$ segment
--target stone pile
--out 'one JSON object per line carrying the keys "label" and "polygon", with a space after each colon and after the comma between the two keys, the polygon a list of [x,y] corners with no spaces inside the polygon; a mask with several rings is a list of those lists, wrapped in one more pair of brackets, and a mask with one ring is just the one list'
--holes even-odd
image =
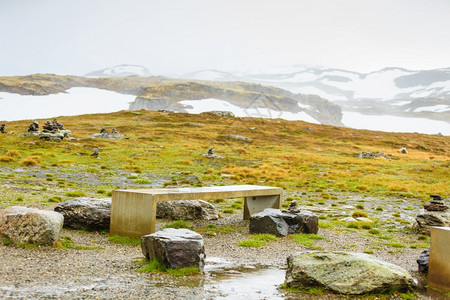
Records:
{"label": "stone pile", "polygon": [[450,227],[450,214],[448,211],[448,206],[446,206],[442,197],[438,195],[430,195],[431,199],[429,203],[424,205],[424,209],[416,217],[416,221],[413,225],[413,228],[417,233],[429,235],[431,234],[431,227]]}
{"label": "stone pile", "polygon": [[102,127],[100,131],[100,133],[91,135],[91,138],[97,138],[114,139],[125,139],[125,136],[121,134],[114,128],[109,132],[104,128]]}
{"label": "stone pile", "polygon": [[5,124],[1,124],[0,127],[0,133],[7,133],[5,129],[6,124],[5,126]]}
{"label": "stone pile", "polygon": [[367,152],[361,152],[361,153],[356,155],[357,158],[363,158],[370,159],[374,159],[379,157],[387,159],[391,159],[391,157],[387,155],[383,152],[379,151],[381,152],[373,152],[375,153]]}
{"label": "stone pile", "polygon": [[215,159],[222,159],[223,157],[215,154],[214,155],[213,148],[212,146],[209,150],[208,148],[208,152],[207,154],[203,154],[206,158]]}
{"label": "stone pile", "polygon": [[29,126],[26,133],[21,136],[23,137],[29,136],[38,137],[43,140],[50,141],[60,141],[65,138],[70,138],[71,131],[64,128],[64,125],[58,122],[56,118],[51,122],[47,121],[43,126],[42,132],[39,129],[39,124],[37,121],[33,121]]}
{"label": "stone pile", "polygon": [[447,211],[449,207],[445,205],[444,200],[440,195],[430,195],[431,199],[429,204],[425,204],[424,206],[425,210],[430,211]]}

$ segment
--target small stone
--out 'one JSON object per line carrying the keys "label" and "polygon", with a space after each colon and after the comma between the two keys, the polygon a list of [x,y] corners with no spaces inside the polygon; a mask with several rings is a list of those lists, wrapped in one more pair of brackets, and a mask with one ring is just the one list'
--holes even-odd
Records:
{"label": "small stone", "polygon": [[429,261],[430,249],[426,249],[428,250],[425,250],[421,253],[416,261],[417,261],[418,265],[418,270],[419,272],[427,274],[428,272]]}
{"label": "small stone", "polygon": [[402,148],[398,151],[403,154],[408,154],[408,152],[406,148]]}

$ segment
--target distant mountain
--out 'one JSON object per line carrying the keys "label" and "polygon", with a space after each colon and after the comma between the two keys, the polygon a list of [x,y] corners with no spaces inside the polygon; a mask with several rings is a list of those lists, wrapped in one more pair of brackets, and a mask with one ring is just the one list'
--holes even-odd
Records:
{"label": "distant mountain", "polygon": [[193,79],[203,79],[225,81],[241,81],[261,84],[278,87],[296,93],[317,95],[341,106],[344,111],[358,112],[363,114],[378,115],[394,115],[412,117],[419,117],[446,121],[450,120],[450,68],[418,71],[414,71],[401,68],[387,68],[366,74],[338,69],[326,69],[302,67],[291,67],[293,68],[273,69],[267,71],[261,70],[228,73],[216,70],[204,70],[185,74],[178,77]]}
{"label": "distant mountain", "polygon": [[[196,80],[174,79],[163,77],[139,77],[141,76],[100,78],[68,76],[62,76],[50,74],[36,74],[28,76],[0,77],[0,98],[10,101],[21,101],[21,98],[13,95],[34,95],[66,94],[75,93],[70,88],[96,88],[135,96],[134,100],[128,105],[130,110],[146,109],[151,110],[166,110],[178,112],[190,112],[195,113],[214,110],[226,110],[233,111],[237,117],[282,118],[293,120],[303,120],[308,122],[342,126],[342,114],[339,106],[318,96],[297,94],[278,88],[249,83]],[[36,97],[36,102],[39,98],[43,101],[44,97]],[[23,98],[23,101],[32,100]],[[95,99],[95,94],[90,98]],[[90,96],[84,94],[85,98]],[[94,92],[86,90],[84,92]]]}
{"label": "distant mountain", "polygon": [[124,64],[91,72],[85,75],[87,77],[124,77],[135,76],[148,77],[152,75],[147,68],[137,65],[133,65]]}

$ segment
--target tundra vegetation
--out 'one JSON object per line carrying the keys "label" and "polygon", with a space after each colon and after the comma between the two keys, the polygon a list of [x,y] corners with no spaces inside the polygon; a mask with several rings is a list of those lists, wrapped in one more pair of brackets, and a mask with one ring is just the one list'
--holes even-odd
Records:
{"label": "tundra vegetation", "polygon": [[[450,191],[450,137],[412,133],[389,133],[354,129],[278,119],[236,118],[224,118],[208,114],[192,114],[161,112],[140,110],[66,117],[59,117],[58,121],[71,130],[73,139],[64,139],[60,142],[50,142],[31,137],[19,137],[26,131],[31,120],[7,122],[8,134],[0,134],[0,208],[15,205],[27,205],[52,208],[58,203],[75,197],[84,196],[100,198],[109,197],[114,189],[121,188],[197,187],[214,185],[251,184],[283,187],[285,191],[284,208],[294,199],[301,206],[317,209],[319,216],[319,236],[301,234],[273,240],[269,237],[248,236],[240,244],[244,247],[268,247],[275,243],[293,243],[304,245],[305,249],[328,249],[322,230],[337,231],[370,239],[363,249],[350,242],[339,249],[372,253],[383,250],[392,253],[429,247],[428,236],[410,234],[408,230],[411,214],[429,200],[429,194],[440,194],[447,198]],[[198,225],[180,221],[171,224],[167,227],[190,227],[210,238],[217,238],[224,234],[233,234],[237,231],[245,232],[248,228],[207,224]],[[243,199],[211,199],[223,216],[232,213],[242,214]],[[88,138],[102,128],[114,128],[129,139],[119,140]],[[349,223],[343,221],[332,210],[342,210],[350,204],[355,205],[348,210],[348,216],[367,217],[373,222],[360,221]],[[391,159],[380,157],[373,159],[357,158],[361,152],[381,152],[386,153]],[[252,138],[252,143],[235,140],[224,140],[219,137],[224,134],[234,134]],[[62,239],[60,248],[88,249],[87,247],[74,245],[69,239]],[[113,237],[109,242],[139,246],[139,241],[126,241]],[[211,147],[224,159],[211,159],[204,156]],[[408,148],[408,154],[401,154],[398,150],[403,147]],[[99,159],[91,156],[94,150],[99,150]],[[204,123],[200,128],[190,123]],[[46,120],[38,120],[42,125]]]}

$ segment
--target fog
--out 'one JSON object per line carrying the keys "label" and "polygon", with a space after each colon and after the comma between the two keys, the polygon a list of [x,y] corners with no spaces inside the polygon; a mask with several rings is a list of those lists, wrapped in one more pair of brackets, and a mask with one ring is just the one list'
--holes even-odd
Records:
{"label": "fog", "polygon": [[281,0],[212,1],[194,0],[136,1],[114,0],[40,0],[0,0],[0,76],[45,73],[83,75],[91,71],[125,63],[145,66],[153,74],[180,74],[196,70],[213,68],[230,71],[298,64],[333,67],[362,72],[375,71],[387,66],[397,66],[412,69],[430,69],[450,66],[450,1],[446,0],[320,0]]}

